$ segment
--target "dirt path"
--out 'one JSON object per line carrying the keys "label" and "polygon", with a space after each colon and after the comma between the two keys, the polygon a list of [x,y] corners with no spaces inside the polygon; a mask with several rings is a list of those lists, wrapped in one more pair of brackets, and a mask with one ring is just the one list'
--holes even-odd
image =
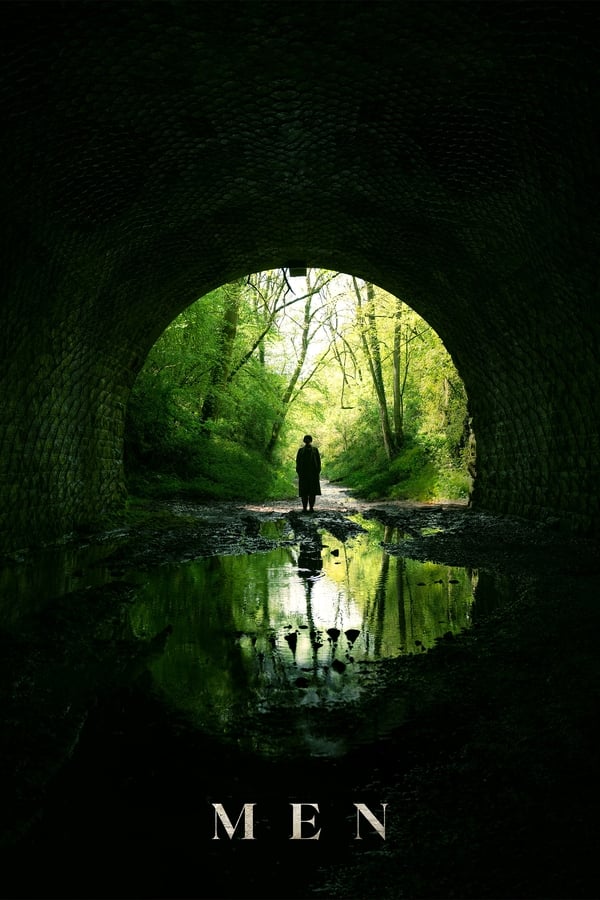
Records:
{"label": "dirt path", "polygon": [[[338,512],[350,515],[361,513],[370,509],[381,507],[393,509],[404,508],[411,509],[430,508],[436,506],[466,508],[466,502],[445,501],[441,503],[424,503],[416,501],[367,501],[353,497],[349,488],[321,479],[321,485],[322,493],[317,499],[315,508],[316,512]],[[295,506],[300,507],[300,501],[298,497],[291,500],[275,501],[263,504],[244,504],[245,509],[255,512],[283,512]]]}
{"label": "dirt path", "polygon": [[483,566],[515,574],[525,572],[532,578],[538,573],[569,580],[571,572],[593,570],[599,557],[597,541],[563,534],[552,526],[472,509],[464,502],[365,501],[353,497],[347,488],[324,481],[313,514],[303,514],[299,497],[262,503],[227,501],[199,501],[182,498],[149,502],[146,518],[138,525],[132,525],[110,536],[119,545],[110,558],[115,574],[131,567],[144,568],[166,562],[184,562],[201,556],[261,552],[277,546],[277,540],[262,536],[264,522],[286,520],[296,536],[307,536],[319,529],[329,531],[344,540],[361,530],[360,518],[375,519],[395,530],[394,543],[387,547],[390,553],[452,565]]}

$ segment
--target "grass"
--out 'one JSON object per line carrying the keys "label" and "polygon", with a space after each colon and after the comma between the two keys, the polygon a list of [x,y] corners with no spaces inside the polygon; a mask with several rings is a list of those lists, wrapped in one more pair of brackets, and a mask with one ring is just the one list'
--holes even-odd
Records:
{"label": "grass", "polygon": [[291,478],[291,472],[283,472],[275,465],[267,463],[259,451],[247,449],[230,440],[215,435],[198,440],[186,453],[173,454],[166,458],[153,458],[144,460],[142,465],[128,467],[128,488],[131,493],[140,497],[153,498],[166,498],[176,496],[184,496],[201,500],[242,500],[249,501],[283,499],[295,495],[295,485]]}

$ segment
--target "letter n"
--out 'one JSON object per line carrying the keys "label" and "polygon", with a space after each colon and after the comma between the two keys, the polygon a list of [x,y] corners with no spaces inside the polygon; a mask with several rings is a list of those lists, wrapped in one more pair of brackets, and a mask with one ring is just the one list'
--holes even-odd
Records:
{"label": "letter n", "polygon": [[215,814],[215,832],[212,839],[216,840],[220,839],[218,833],[218,821],[220,820],[229,838],[232,839],[242,817],[244,818],[244,831],[243,840],[254,840],[253,827],[254,827],[253,810],[255,803],[245,803],[234,826],[232,824],[222,804],[218,803],[213,803]]}
{"label": "letter n", "polygon": [[383,824],[379,821],[365,804],[359,803],[353,803],[357,810],[356,827],[356,832],[355,839],[362,839],[360,832],[360,818],[362,814],[384,841],[386,838],[386,829],[385,820],[387,803],[381,804],[383,811]]}

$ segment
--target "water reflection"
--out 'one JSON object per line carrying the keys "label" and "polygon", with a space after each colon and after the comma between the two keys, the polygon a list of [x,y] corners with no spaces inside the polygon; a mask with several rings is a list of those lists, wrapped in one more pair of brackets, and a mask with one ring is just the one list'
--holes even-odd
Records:
{"label": "water reflection", "polygon": [[[391,556],[382,548],[381,541],[392,541],[395,534],[370,521],[364,534],[344,543],[324,532],[303,539],[299,544],[255,555],[205,558],[188,564],[162,568],[149,576],[130,614],[135,633],[147,638],[170,624],[174,628],[164,654],[151,665],[156,684],[170,702],[189,715],[198,726],[264,752],[289,752],[290,744],[304,752],[341,752],[339,741],[326,733],[325,722],[340,729],[356,714],[364,692],[378,689],[372,678],[378,662],[405,653],[421,653],[447,632],[457,632],[470,625],[476,572]],[[352,711],[343,725],[340,710]]]}
{"label": "water reflection", "polygon": [[4,563],[0,568],[0,618],[4,625],[14,624],[23,614],[36,614],[50,601],[78,589],[101,586],[112,579],[105,561],[114,547],[110,542],[97,545],[53,547],[30,552]]}
{"label": "water reflection", "polygon": [[[164,652],[150,663],[155,688],[168,703],[185,714],[197,727],[260,753],[342,754],[355,741],[376,739],[403,719],[402,703],[386,682],[384,661],[402,654],[422,653],[447,632],[456,633],[469,626],[475,613],[490,611],[504,590],[510,594],[510,577],[499,591],[495,575],[389,555],[385,547],[409,536],[396,529],[356,517],[365,532],[344,542],[321,529],[296,537],[287,521],[266,521],[261,533],[282,543],[278,549],[254,554],[203,558],[190,563],[161,566],[150,572],[127,572],[127,581],[138,586],[135,602],[129,607],[127,628],[144,640],[172,627]],[[3,623],[8,624],[22,613],[39,611],[45,603],[71,590],[112,581],[107,562],[112,547],[108,543],[100,547],[54,550],[12,563],[0,572]]]}

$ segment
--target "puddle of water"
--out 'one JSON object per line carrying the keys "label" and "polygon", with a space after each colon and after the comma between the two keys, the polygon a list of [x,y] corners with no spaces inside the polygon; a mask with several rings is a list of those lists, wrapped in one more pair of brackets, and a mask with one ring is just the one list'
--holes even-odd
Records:
{"label": "puddle of water", "polygon": [[114,550],[114,545],[104,543],[99,545],[54,547],[44,549],[8,562],[0,569],[0,619],[6,625],[14,624],[23,614],[36,614],[50,601],[72,591],[88,587],[98,587],[110,581],[111,577],[104,560]]}
{"label": "puddle of water", "polygon": [[[172,708],[182,712],[198,729],[264,755],[338,755],[357,743],[379,739],[403,720],[404,704],[385,673],[385,662],[403,654],[422,653],[446,633],[458,633],[472,623],[475,591],[481,589],[486,609],[494,604],[494,587],[482,572],[388,555],[383,546],[409,537],[395,528],[354,517],[364,531],[345,542],[322,530],[305,537],[296,536],[286,520],[267,520],[261,527],[262,536],[281,542],[279,548],[266,552],[203,558],[182,564],[162,565],[149,572],[127,572],[127,580],[138,586],[136,599],[128,608],[128,629],[144,640],[172,626],[164,652],[149,664],[156,690]],[[0,570],[1,615],[7,624],[24,612],[36,612],[53,598],[75,589],[107,583],[112,579],[104,560],[113,548],[107,544],[94,547],[53,549]]]}
{"label": "puddle of water", "polygon": [[[253,555],[203,558],[185,565],[163,567],[147,576],[130,613],[134,633],[149,638],[170,624],[173,629],[164,654],[151,665],[156,685],[172,705],[185,712],[198,727],[262,753],[306,753],[330,755],[343,752],[349,744],[379,736],[402,720],[403,706],[396,699],[394,716],[380,705],[375,713],[378,686],[377,663],[404,654],[422,652],[447,632],[455,633],[469,626],[477,572],[388,556],[380,542],[396,539],[390,528],[368,521],[365,533],[343,543],[324,531],[295,545]],[[360,707],[368,703],[368,716]]]}
{"label": "puddle of water", "polygon": [[280,541],[283,540],[294,540],[294,533],[290,524],[285,519],[267,519],[261,523],[260,530],[260,535],[267,539]]}

